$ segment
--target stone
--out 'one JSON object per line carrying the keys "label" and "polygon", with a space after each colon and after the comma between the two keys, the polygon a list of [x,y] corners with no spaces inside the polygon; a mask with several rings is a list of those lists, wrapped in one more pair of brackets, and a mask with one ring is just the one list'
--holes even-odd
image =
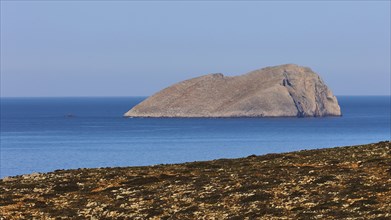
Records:
{"label": "stone", "polygon": [[317,74],[307,67],[303,67],[293,64],[287,64],[273,67],[268,67],[250,72],[246,74],[238,76],[225,76],[220,73],[206,75],[177,83],[162,90],[153,95],[134,107],[124,114],[125,117],[311,117],[334,116],[341,116],[341,110],[336,97]]}
{"label": "stone", "polygon": [[[11,182],[0,179],[0,219],[164,219],[340,219],[390,219],[391,191],[391,154],[388,154],[391,144],[387,141],[372,144],[353,146],[300,151],[278,154],[272,154],[241,158],[149,166],[101,168],[92,168],[80,170],[65,170],[61,172],[42,173],[39,178],[26,179],[22,176],[15,176]],[[72,184],[83,183],[84,187],[73,191],[58,192],[52,189],[70,176]],[[117,196],[123,196],[123,189],[133,193],[125,197],[126,199],[117,200]],[[157,181],[135,182],[131,180],[136,178],[153,179]],[[337,157],[340,162],[332,165]],[[165,177],[161,174],[176,174]],[[359,161],[362,166],[356,166]],[[182,182],[176,182],[180,178]],[[119,190],[113,191],[113,187]]]}

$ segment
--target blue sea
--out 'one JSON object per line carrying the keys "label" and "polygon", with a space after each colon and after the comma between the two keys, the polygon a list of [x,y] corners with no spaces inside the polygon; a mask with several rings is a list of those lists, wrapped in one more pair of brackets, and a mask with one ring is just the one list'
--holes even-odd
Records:
{"label": "blue sea", "polygon": [[343,117],[309,118],[234,118],[204,119],[196,118],[190,119],[168,118],[122,118],[123,113],[146,98],[144,97],[58,98],[1,98],[1,177],[38,172],[47,172],[59,169],[68,169],[98,167],[132,166],[187,162],[223,158],[237,158],[254,154],[258,155],[299,150],[371,143],[390,139],[390,96],[339,96],[338,99],[343,113]]}

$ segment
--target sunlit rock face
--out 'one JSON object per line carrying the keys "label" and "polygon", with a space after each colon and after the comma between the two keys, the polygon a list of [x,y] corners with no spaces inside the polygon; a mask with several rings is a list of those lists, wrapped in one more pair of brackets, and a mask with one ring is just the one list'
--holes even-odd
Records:
{"label": "sunlit rock face", "polygon": [[166,88],[158,92],[125,113],[124,116],[129,117],[311,117],[334,116],[341,116],[341,110],[336,98],[319,76],[309,68],[291,64],[269,67],[250,72],[244,75],[229,77],[219,73],[215,74],[210,74],[180,82]]}

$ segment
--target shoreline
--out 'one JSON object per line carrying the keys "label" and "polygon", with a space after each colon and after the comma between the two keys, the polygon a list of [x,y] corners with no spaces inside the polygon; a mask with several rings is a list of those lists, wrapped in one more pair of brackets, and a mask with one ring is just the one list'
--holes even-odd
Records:
{"label": "shoreline", "polygon": [[[375,142],[372,143],[355,145],[339,146],[330,147],[312,148],[304,148],[300,150],[289,151],[285,151],[276,153],[272,152],[273,153],[257,154],[253,154],[242,157],[225,158],[225,157],[215,159],[207,160],[198,160],[174,163],[161,163],[145,165],[118,166],[96,167],[84,167],[74,168],[54,169],[50,171],[40,172],[41,171],[20,174],[0,177],[0,181],[4,179],[8,180],[9,179],[18,178],[20,177],[25,178],[31,175],[36,176],[41,175],[52,174],[52,173],[68,171],[70,172],[75,171],[87,170],[102,169],[115,169],[119,168],[120,169],[125,168],[125,169],[149,167],[166,166],[175,165],[179,165],[193,163],[211,162],[215,161],[224,160],[234,160],[243,159],[249,157],[260,157],[270,155],[274,155],[287,154],[304,152],[309,151],[314,151],[331,149],[338,148],[343,148],[359,146],[375,144],[386,142],[391,142],[388,140],[383,141]],[[291,118],[297,118],[296,116]],[[311,117],[314,118],[316,117]]]}
{"label": "shoreline", "polygon": [[265,218],[319,218],[323,219],[340,218],[348,218],[385,219],[391,217],[391,167],[391,148],[389,140],[371,144],[268,154],[259,156],[253,155],[244,158],[228,159],[147,166],[102,168],[87,168],[68,170],[58,170],[47,173],[38,173],[0,178],[0,209],[4,219],[31,218],[35,217],[53,219],[57,217],[71,218],[146,219],[195,219],[203,217],[222,219]]}

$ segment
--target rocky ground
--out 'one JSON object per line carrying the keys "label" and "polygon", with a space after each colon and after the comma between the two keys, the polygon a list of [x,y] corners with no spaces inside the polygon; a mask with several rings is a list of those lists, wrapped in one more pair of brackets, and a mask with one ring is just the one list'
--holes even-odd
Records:
{"label": "rocky ground", "polygon": [[107,168],[68,170],[59,170],[51,173],[27,175],[3,178],[0,182],[0,211],[1,219],[81,219],[260,219],[391,219],[391,150],[389,141],[375,144],[316,150],[310,150],[280,154],[272,154],[235,159],[223,159],[211,161],[141,167]]}

